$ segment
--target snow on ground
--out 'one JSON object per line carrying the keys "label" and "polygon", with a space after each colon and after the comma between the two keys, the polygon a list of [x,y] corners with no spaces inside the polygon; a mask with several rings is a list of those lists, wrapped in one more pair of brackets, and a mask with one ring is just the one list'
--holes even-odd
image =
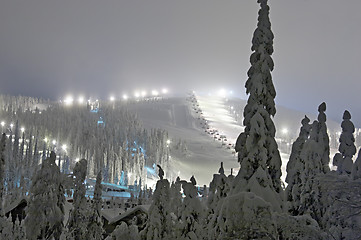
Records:
{"label": "snow on ground", "polygon": [[[246,101],[238,98],[228,98],[217,96],[211,96],[203,94],[197,94],[196,98],[197,98],[199,106],[203,113],[204,118],[208,121],[209,126],[218,130],[221,135],[225,135],[230,143],[235,144],[237,138],[240,132],[243,131],[242,120],[243,109],[246,104]],[[289,159],[291,147],[293,142],[298,136],[302,118],[306,115],[304,113],[289,109],[281,106],[277,106],[277,112],[275,116],[274,121],[277,130],[276,135],[276,139],[279,145],[279,148],[282,161],[282,168],[281,166],[282,174],[281,179],[285,182],[287,163]],[[330,132],[335,132],[340,131],[340,124],[328,119],[327,124]],[[330,156],[330,167],[332,167],[332,159],[337,150],[337,149],[331,147]],[[317,117],[317,107],[315,110],[316,114],[307,114],[313,122]]]}
{"label": "snow on ground", "polygon": [[[235,144],[237,137],[243,130],[242,121],[241,117],[246,100],[235,98],[228,99],[215,96],[203,95],[196,95],[198,104],[186,99],[185,97],[170,98],[154,101],[144,101],[129,103],[128,107],[137,114],[146,129],[159,128],[167,130],[171,141],[170,148],[170,153],[175,174],[172,180],[178,175],[183,179],[188,179],[194,174],[198,185],[208,185],[212,179],[214,173],[217,173],[221,162],[223,161],[226,174],[230,174],[230,169],[233,168],[238,172],[239,166],[236,156],[231,153],[234,150],[226,148],[229,143]],[[289,144],[284,143],[284,147],[279,144],[282,160],[282,180],[284,180],[286,175],[286,165],[288,160],[292,142],[298,136],[301,120],[305,114],[300,112],[277,106],[278,111],[274,120],[277,131],[277,140],[281,142],[281,138]],[[214,139],[213,135],[206,133],[204,127],[201,123],[203,117],[211,129],[217,129],[220,135],[225,135],[227,139],[227,146],[222,146],[222,142]],[[187,148],[186,154],[176,150],[175,146],[179,140],[185,141]],[[339,131],[340,124],[333,121],[326,122],[331,131]],[[315,106],[315,114],[308,115],[312,122],[317,116],[317,106]],[[240,111],[238,117],[234,110]],[[331,159],[335,151],[332,148]],[[287,128],[287,132],[281,131]]]}
{"label": "snow on ground", "polygon": [[[213,128],[218,129],[221,135],[225,135],[229,143],[235,144],[236,141],[239,134],[243,131],[244,127],[236,120],[232,110],[230,112],[229,100],[222,97],[212,96],[197,96],[198,103],[203,112],[203,115],[208,122],[210,127]],[[282,174],[281,178],[284,182],[286,175],[286,167],[289,157],[289,153],[280,152],[282,161],[282,168],[281,166]],[[246,103],[240,99],[240,104],[244,105]]]}
{"label": "snow on ground", "polygon": [[[173,168],[176,174],[174,178],[179,174],[180,178],[188,180],[194,174],[198,185],[209,185],[212,179],[214,173],[217,173],[221,163],[223,160],[226,174],[230,174],[230,168],[240,168],[235,156],[233,156],[231,150],[223,148],[220,142],[213,141],[204,130],[198,119],[197,113],[192,109],[191,104],[184,98],[170,98],[165,100],[132,103],[127,106],[137,113],[138,117],[143,123],[144,127],[148,129],[155,128],[161,128],[167,130],[171,141],[170,146],[170,152]],[[179,140],[186,141],[187,153],[185,154],[175,149],[175,146]]]}

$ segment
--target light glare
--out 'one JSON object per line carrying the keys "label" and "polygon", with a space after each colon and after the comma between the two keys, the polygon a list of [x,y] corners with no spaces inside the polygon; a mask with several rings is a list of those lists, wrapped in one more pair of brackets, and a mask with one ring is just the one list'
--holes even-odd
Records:
{"label": "light glare", "polygon": [[82,104],[84,101],[84,97],[80,96],[78,99],[78,103]]}
{"label": "light glare", "polygon": [[67,105],[71,105],[72,104],[74,100],[72,96],[68,96],[64,99],[64,103]]}
{"label": "light glare", "polygon": [[158,96],[158,94],[159,94],[157,90],[152,90],[152,95],[154,96]]}

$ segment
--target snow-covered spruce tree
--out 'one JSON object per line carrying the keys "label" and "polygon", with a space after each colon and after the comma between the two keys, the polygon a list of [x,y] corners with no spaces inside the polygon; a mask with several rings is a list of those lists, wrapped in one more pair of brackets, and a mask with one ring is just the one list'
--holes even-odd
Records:
{"label": "snow-covered spruce tree", "polygon": [[355,129],[354,125],[351,120],[351,115],[346,109],[343,115],[343,120],[341,124],[342,132],[339,139],[340,144],[339,147],[339,151],[342,155],[342,160],[339,155],[335,155],[333,163],[337,168],[337,172],[342,173],[351,174],[353,165],[353,161],[352,159],[356,152],[356,148],[354,143],[355,141],[354,135]]}
{"label": "snow-covered spruce tree", "polygon": [[170,185],[168,179],[163,179],[164,171],[159,167],[159,174],[160,180],[157,181],[156,188],[153,195],[153,200],[148,212],[148,218],[147,223],[145,229],[141,233],[142,239],[152,240],[155,239],[171,239],[173,238],[171,214],[171,209],[169,200],[170,190]]}
{"label": "snow-covered spruce tree", "polygon": [[305,117],[301,122],[302,126],[300,130],[299,136],[293,144],[291,153],[290,158],[287,164],[287,172],[286,181],[288,184],[286,190],[286,195],[288,203],[288,208],[289,212],[293,215],[298,215],[298,209],[300,205],[300,196],[301,192],[300,191],[302,183],[300,177],[301,173],[304,171],[305,165],[304,161],[301,157],[301,153],[305,143],[308,140],[311,128],[311,125],[309,124],[310,120],[306,115]]}
{"label": "snow-covered spruce tree", "polygon": [[271,117],[275,115],[276,111],[274,99],[276,95],[276,92],[272,82],[271,72],[274,66],[271,56],[273,52],[273,35],[269,18],[269,7],[266,0],[257,0],[261,7],[259,11],[258,24],[253,36],[252,43],[252,48],[253,52],[250,59],[251,66],[248,72],[248,79],[245,86],[248,94],[250,94],[246,105],[244,109],[244,130],[237,139],[236,149],[241,167],[236,179],[232,193],[237,193],[242,191],[249,192],[253,192],[271,204],[274,210],[281,210],[282,206],[282,192],[280,176],[281,176],[281,159],[275,139],[275,134],[276,130]]}
{"label": "snow-covered spruce tree", "polygon": [[216,235],[218,229],[216,228],[218,218],[217,214],[220,210],[223,204],[224,199],[228,196],[234,179],[233,175],[226,177],[224,173],[223,163],[222,162],[219,170],[219,174],[214,174],[212,181],[209,186],[209,192],[207,201],[208,211],[207,223],[208,231],[208,237],[212,239],[212,236]]}
{"label": "snow-covered spruce tree", "polygon": [[329,166],[330,162],[330,158],[329,156],[330,154],[329,137],[327,132],[327,128],[326,121],[327,120],[325,112],[326,110],[326,103],[324,102],[319,105],[318,110],[319,114],[317,119],[318,121],[317,128],[318,138],[318,142],[319,146],[321,149],[321,156],[322,172],[327,174],[330,170]]}
{"label": "snow-covered spruce tree", "polygon": [[252,48],[253,52],[250,58],[251,66],[248,72],[248,79],[245,86],[249,97],[244,110],[244,123],[245,128],[238,138],[236,144],[236,149],[241,167],[235,179],[230,193],[215,213],[217,220],[214,235],[209,239],[266,239],[277,239],[278,235],[273,216],[273,211],[283,211],[283,191],[281,187],[281,159],[275,139],[276,130],[271,117],[275,115],[276,111],[274,99],[276,94],[272,81],[271,72],[274,66],[271,56],[273,52],[273,35],[269,18],[269,7],[266,0],[258,0],[261,8],[258,13],[258,23],[252,39]]}
{"label": "snow-covered spruce tree", "polygon": [[114,240],[122,240],[127,239],[136,240],[140,240],[140,236],[139,235],[137,226],[135,225],[128,226],[125,222],[122,222],[120,226],[119,224],[112,233],[111,235],[111,239]]}
{"label": "snow-covered spruce tree", "polygon": [[318,175],[328,173],[329,169],[327,161],[328,157],[324,156],[326,152],[329,152],[329,148],[328,144],[329,142],[327,133],[325,129],[326,127],[326,117],[325,113],[326,108],[326,104],[322,103],[318,108],[319,113],[318,117],[318,121],[314,121],[312,124],[309,138],[304,145],[300,156],[303,160],[305,164],[304,170],[300,175],[300,179],[302,183],[300,189],[301,195],[298,214],[301,215],[307,213],[311,215],[316,221],[320,223],[324,210],[320,200],[322,196],[319,188],[319,184],[316,178]]}
{"label": "snow-covered spruce tree", "polygon": [[351,175],[353,180],[360,179],[361,177],[361,148],[358,153],[358,156],[354,164],[352,169],[352,173]]}
{"label": "snow-covered spruce tree", "polygon": [[102,173],[100,170],[99,172],[96,179],[96,183],[94,191],[93,201],[92,208],[92,212],[89,220],[88,231],[88,235],[87,239],[91,240],[95,240],[102,239],[103,230],[102,225],[101,215],[100,215],[102,200],[102,187],[101,183],[102,179]]}
{"label": "snow-covered spruce tree", "polygon": [[63,187],[62,184],[62,179],[59,168],[55,163],[56,157],[55,153],[51,152],[50,157],[43,162],[39,171],[34,176],[32,180],[32,185],[30,189],[30,196],[25,223],[26,233],[27,239],[31,240],[40,238],[43,239],[59,239],[63,227],[64,211],[64,204],[65,200]]}
{"label": "snow-covered spruce tree", "polygon": [[213,214],[220,200],[226,197],[227,197],[228,194],[230,190],[230,187],[226,177],[224,173],[223,162],[221,162],[221,166],[219,170],[219,174],[214,174],[211,182],[209,186],[209,191],[207,203],[209,212],[209,214]]}
{"label": "snow-covered spruce tree", "polygon": [[204,227],[203,229],[205,215],[204,208],[198,196],[198,192],[196,187],[194,184],[195,180],[192,175],[191,182],[187,182],[182,184],[183,191],[185,196],[182,206],[180,226],[180,236],[176,236],[177,239],[181,239],[188,240],[186,239],[194,240],[203,239],[205,234]]}
{"label": "snow-covered spruce tree", "polygon": [[75,190],[74,192],[73,209],[70,214],[68,222],[68,230],[69,236],[68,234],[67,238],[72,239],[86,240],[88,236],[87,235],[89,218],[90,212],[88,209],[88,205],[87,201],[85,197],[86,190],[85,185],[85,181],[87,170],[87,160],[81,159],[75,166],[73,171],[74,179]]}
{"label": "snow-covered spruce tree", "polygon": [[0,142],[0,219],[3,215],[3,200],[4,192],[5,174],[5,153],[6,141],[6,137],[5,133],[3,133]]}
{"label": "snow-covered spruce tree", "polygon": [[182,201],[181,186],[180,180],[178,177],[175,182],[172,182],[170,190],[170,205],[171,211],[174,215],[173,218],[173,222],[174,224],[178,224],[179,218],[180,220],[181,212]]}

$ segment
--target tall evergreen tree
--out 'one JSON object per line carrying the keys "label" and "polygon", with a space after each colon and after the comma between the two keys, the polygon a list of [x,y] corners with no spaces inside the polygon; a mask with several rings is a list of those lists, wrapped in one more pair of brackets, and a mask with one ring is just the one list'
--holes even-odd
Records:
{"label": "tall evergreen tree", "polygon": [[102,184],[101,186],[102,178],[102,173],[100,170],[99,172],[96,179],[96,184],[95,186],[93,199],[92,212],[89,220],[88,233],[88,238],[86,239],[93,240],[101,239],[103,233],[101,216],[100,211],[101,211],[102,195]]}
{"label": "tall evergreen tree", "polygon": [[74,179],[75,188],[73,204],[73,209],[69,216],[68,225],[69,232],[71,237],[75,239],[83,240],[87,240],[87,228],[89,217],[88,204],[85,197],[86,190],[85,185],[85,181],[87,170],[87,160],[83,159],[77,162],[73,172],[75,178]]}
{"label": "tall evergreen tree", "polygon": [[208,236],[212,239],[278,239],[276,226],[272,216],[274,211],[283,211],[283,191],[281,187],[281,159],[275,139],[276,130],[271,117],[275,115],[276,111],[274,99],[276,94],[272,81],[271,72],[274,66],[271,56],[273,52],[273,35],[269,18],[269,7],[266,0],[257,0],[261,7],[258,13],[258,23],[252,39],[252,54],[250,58],[251,66],[248,72],[248,79],[245,86],[249,97],[244,110],[244,130],[239,136],[236,143],[236,149],[241,167],[236,177],[233,181],[233,186],[229,195],[223,200],[223,204],[217,208],[215,214],[217,223],[214,225],[213,236]]}
{"label": "tall evergreen tree", "polygon": [[257,182],[269,191],[275,193],[255,193],[268,198],[272,203],[275,209],[281,209],[281,193],[282,191],[280,178],[281,174],[281,159],[275,139],[275,134],[276,130],[271,117],[275,115],[276,111],[274,100],[276,93],[272,80],[271,72],[274,68],[274,64],[271,56],[273,52],[273,35],[269,18],[269,7],[266,0],[258,0],[261,6],[258,15],[258,23],[252,39],[252,48],[253,52],[250,58],[251,66],[248,72],[248,79],[245,86],[249,97],[246,105],[244,109],[244,123],[245,128],[238,138],[236,144],[236,149],[241,168],[236,178],[235,192],[244,191],[253,191],[252,186],[248,183],[253,183]]}
{"label": "tall evergreen tree", "polygon": [[309,124],[310,120],[306,115],[305,118],[301,121],[302,125],[300,131],[299,136],[293,144],[291,153],[289,161],[287,164],[287,174],[286,181],[288,184],[286,190],[286,195],[289,206],[289,211],[294,215],[298,215],[298,209],[300,205],[300,198],[302,182],[300,176],[304,170],[305,166],[304,160],[301,157],[301,153],[305,143],[308,140],[311,128],[311,125]]}
{"label": "tall evergreen tree", "polygon": [[324,102],[319,105],[318,110],[319,111],[317,128],[318,136],[318,142],[321,149],[321,156],[322,172],[325,173],[329,172],[330,170],[329,166],[330,160],[329,156],[330,154],[329,137],[327,131],[327,127],[326,122],[327,118],[325,113],[326,109],[326,103]]}
{"label": "tall evergreen tree", "polygon": [[354,125],[351,120],[351,115],[346,109],[343,115],[343,120],[341,124],[342,132],[340,136],[339,143],[340,141],[339,150],[340,154],[341,152],[342,158],[337,155],[338,156],[335,155],[334,159],[333,164],[337,166],[337,168],[338,172],[343,173],[351,174],[353,164],[353,160],[352,159],[356,152],[356,148],[354,143],[355,141],[354,135],[355,129]]}
{"label": "tall evergreen tree", "polygon": [[56,156],[54,152],[51,152],[50,157],[48,158],[42,163],[41,168],[32,179],[32,185],[30,189],[30,196],[29,203],[25,220],[26,232],[27,239],[31,240],[42,239],[50,239],[54,236],[54,239],[59,239],[63,228],[64,210],[64,204],[65,200],[63,187],[61,182],[62,180],[59,168],[55,163]]}
{"label": "tall evergreen tree", "polygon": [[170,216],[171,211],[170,202],[169,203],[170,195],[170,185],[167,179],[163,179],[164,173],[161,167],[159,165],[159,174],[160,180],[157,181],[156,188],[153,196],[153,200],[148,212],[148,217],[147,224],[145,228],[141,233],[144,239],[150,240],[153,239],[172,239],[174,232],[172,232],[171,215]]}
{"label": "tall evergreen tree", "polygon": [[193,176],[192,177],[191,182],[187,182],[182,184],[183,191],[185,196],[182,206],[182,210],[180,226],[180,236],[176,236],[180,239],[185,239],[183,240],[191,239],[189,240],[196,239],[203,239],[205,234],[203,230],[204,222],[204,208],[198,197],[198,192],[196,187],[194,184],[195,180]]}
{"label": "tall evergreen tree", "polygon": [[361,178],[361,148],[358,153],[358,157],[356,159],[355,163],[353,165],[352,173],[351,175],[354,180]]}
{"label": "tall evergreen tree", "polygon": [[5,174],[5,153],[6,141],[6,137],[5,133],[3,133],[0,142],[0,219],[3,215],[3,200],[4,192]]}
{"label": "tall evergreen tree", "polygon": [[305,164],[304,170],[301,172],[300,177],[301,182],[300,189],[301,194],[300,203],[298,207],[298,214],[301,215],[305,213],[310,213],[313,218],[319,223],[323,214],[323,208],[321,198],[320,186],[316,177],[326,173],[329,171],[329,156],[324,156],[328,152],[329,154],[329,141],[327,131],[325,110],[326,112],[326,105],[324,102],[317,107],[319,112],[318,121],[316,119],[312,124],[309,139],[305,142],[300,156],[303,160]]}

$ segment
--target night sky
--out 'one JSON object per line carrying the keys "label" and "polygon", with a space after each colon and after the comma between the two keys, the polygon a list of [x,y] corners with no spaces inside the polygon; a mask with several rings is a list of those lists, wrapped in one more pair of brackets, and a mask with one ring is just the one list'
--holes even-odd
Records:
{"label": "night sky", "polygon": [[[67,94],[90,94],[105,98],[111,94],[118,95],[136,90],[167,87],[172,93],[180,93],[192,89],[206,91],[225,88],[245,98],[244,84],[247,78],[252,35],[257,23],[257,12],[259,7],[256,0],[103,0],[0,0],[0,93],[5,94],[36,96],[57,99]],[[317,113],[317,106],[324,100],[328,105],[327,115],[332,119],[340,121],[344,110],[348,109],[352,113],[354,125],[361,126],[361,26],[361,0],[270,0],[272,29],[275,35],[273,57],[275,64],[273,79],[277,92],[276,103],[305,112]]]}

